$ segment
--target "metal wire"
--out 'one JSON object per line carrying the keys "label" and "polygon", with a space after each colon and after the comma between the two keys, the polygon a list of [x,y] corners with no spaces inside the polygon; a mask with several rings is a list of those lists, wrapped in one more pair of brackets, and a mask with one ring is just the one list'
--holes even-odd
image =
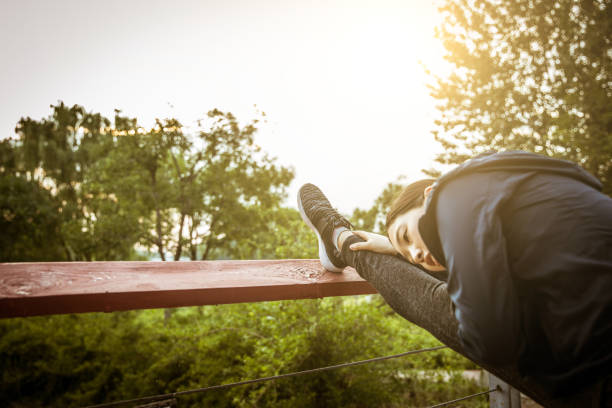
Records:
{"label": "metal wire", "polygon": [[126,400],[89,406],[85,408],[93,408],[114,407],[129,404],[149,402],[202,392],[227,388],[243,385],[250,384],[313,373],[318,372],[346,367],[354,366],[406,356],[421,353],[439,350],[448,346],[438,346],[436,347],[410,351],[398,354],[374,358],[370,359],[318,368],[255,379],[225,384],[217,385],[182,391],[167,394],[163,394]]}
{"label": "metal wire", "polygon": [[485,391],[478,393],[473,394],[460,398],[435,405],[427,407],[428,408],[437,408],[446,406],[454,403],[472,398],[478,396],[491,393],[492,392],[498,391],[498,388],[494,388],[487,391]]}

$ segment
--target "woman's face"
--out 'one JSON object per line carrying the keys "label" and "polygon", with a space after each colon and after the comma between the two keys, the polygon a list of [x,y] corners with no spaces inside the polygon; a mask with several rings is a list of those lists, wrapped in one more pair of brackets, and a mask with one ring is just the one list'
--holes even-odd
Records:
{"label": "woman's face", "polygon": [[[421,265],[425,269],[433,272],[445,270],[445,267],[440,264],[432,255],[424,243],[420,235],[418,228],[418,222],[425,211],[425,203],[421,206],[410,210],[405,213],[398,216],[388,228],[388,232],[389,238],[394,248],[406,259],[412,263]],[[425,189],[424,195],[427,196],[431,190],[431,186]]]}

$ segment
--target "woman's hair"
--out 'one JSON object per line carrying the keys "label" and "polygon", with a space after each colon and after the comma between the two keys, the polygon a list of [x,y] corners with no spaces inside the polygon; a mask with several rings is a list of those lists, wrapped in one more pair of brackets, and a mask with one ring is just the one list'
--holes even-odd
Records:
{"label": "woman's hair", "polygon": [[422,205],[424,201],[424,190],[435,182],[435,179],[424,179],[412,183],[404,188],[398,197],[392,203],[386,218],[386,228],[388,229],[395,219],[399,216],[414,208],[416,208]]}

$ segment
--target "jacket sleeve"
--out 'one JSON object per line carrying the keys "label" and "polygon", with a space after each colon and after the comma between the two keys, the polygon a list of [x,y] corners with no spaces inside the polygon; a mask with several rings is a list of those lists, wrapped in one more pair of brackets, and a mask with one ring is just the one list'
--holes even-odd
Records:
{"label": "jacket sleeve", "polygon": [[501,183],[491,179],[489,175],[480,174],[456,179],[446,185],[439,193],[436,210],[438,230],[449,273],[448,284],[448,293],[455,307],[455,316],[459,324],[458,335],[467,355],[475,360],[491,364],[503,364],[515,362],[522,347],[519,306],[514,283],[512,278],[500,214],[507,192]]}

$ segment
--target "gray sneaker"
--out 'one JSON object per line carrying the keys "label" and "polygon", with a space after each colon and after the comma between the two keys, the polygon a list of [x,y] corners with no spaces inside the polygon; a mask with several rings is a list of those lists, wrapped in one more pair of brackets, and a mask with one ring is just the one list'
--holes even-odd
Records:
{"label": "gray sneaker", "polygon": [[334,272],[341,272],[347,265],[341,260],[339,251],[336,249],[332,239],[333,231],[338,227],[343,226],[350,230],[353,228],[350,222],[336,211],[319,188],[312,184],[305,184],[300,189],[298,193],[298,207],[303,220],[314,231],[317,236],[319,245],[319,254],[320,262],[326,270]]}

